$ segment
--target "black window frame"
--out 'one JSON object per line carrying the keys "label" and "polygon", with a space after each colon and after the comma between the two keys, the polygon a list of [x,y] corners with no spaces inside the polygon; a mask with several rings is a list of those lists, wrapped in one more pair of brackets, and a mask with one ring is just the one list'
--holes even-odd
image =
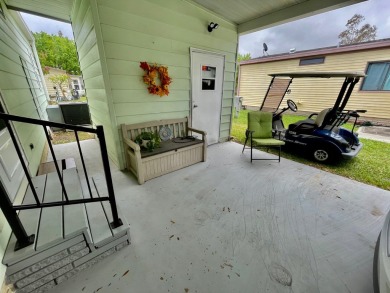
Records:
{"label": "black window frame", "polygon": [[299,66],[306,66],[313,65],[324,64],[325,62],[325,56],[318,56],[314,57],[308,58],[303,58],[299,60]]}
{"label": "black window frame", "polygon": [[[390,60],[382,60],[378,61],[371,61],[367,62],[366,68],[365,71],[366,77],[364,77],[361,83],[359,91],[369,92],[389,92],[390,90],[390,89],[388,90],[383,89],[385,82],[388,79],[386,78],[390,78]],[[366,81],[368,77],[367,73],[369,69],[370,65],[374,64],[378,64],[379,63],[385,63],[389,64],[389,67],[387,71],[387,75],[384,79],[381,85],[382,88],[380,89],[364,89],[365,81]]]}

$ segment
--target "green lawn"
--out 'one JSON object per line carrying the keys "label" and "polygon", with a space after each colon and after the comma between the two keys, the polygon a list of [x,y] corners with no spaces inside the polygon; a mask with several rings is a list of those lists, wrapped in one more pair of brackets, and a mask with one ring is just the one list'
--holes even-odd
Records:
{"label": "green lawn", "polygon": [[[343,160],[337,164],[329,165],[323,165],[307,159],[300,155],[284,151],[282,151],[282,157],[308,165],[315,167],[319,169],[343,176],[352,179],[368,184],[376,186],[383,189],[390,190],[390,144],[366,139],[361,139],[364,145],[358,156],[350,160]],[[243,144],[245,140],[245,131],[247,127],[247,115],[248,111],[242,109],[238,118],[234,118],[231,135],[235,141]],[[293,122],[307,118],[306,116],[284,115],[283,120],[286,127]],[[351,128],[353,125],[346,125],[346,128]]]}
{"label": "green lawn", "polygon": [[[85,96],[83,96],[78,99],[72,100],[66,100],[64,99],[60,102],[65,103],[72,103],[83,102],[83,103],[87,102],[87,97]],[[58,104],[57,101],[52,100],[47,104],[52,105],[56,105]]]}
{"label": "green lawn", "polygon": [[[73,131],[55,131],[57,132],[53,132],[53,137],[52,135],[53,141],[52,139],[52,144],[56,145],[57,144],[63,144],[77,141],[75,135]],[[79,139],[80,141],[84,140],[93,139],[94,137],[94,133],[78,132]]]}

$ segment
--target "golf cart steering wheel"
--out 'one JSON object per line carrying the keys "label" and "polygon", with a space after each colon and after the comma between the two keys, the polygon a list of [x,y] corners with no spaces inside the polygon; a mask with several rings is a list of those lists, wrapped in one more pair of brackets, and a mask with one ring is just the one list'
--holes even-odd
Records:
{"label": "golf cart steering wheel", "polygon": [[288,99],[287,102],[288,107],[291,111],[296,112],[297,112],[298,109],[296,104],[295,103],[295,102],[290,99]]}

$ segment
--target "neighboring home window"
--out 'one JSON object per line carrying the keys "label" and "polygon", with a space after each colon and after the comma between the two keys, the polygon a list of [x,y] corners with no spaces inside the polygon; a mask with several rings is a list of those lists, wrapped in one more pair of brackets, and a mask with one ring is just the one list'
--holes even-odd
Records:
{"label": "neighboring home window", "polygon": [[301,66],[306,65],[323,64],[325,60],[325,57],[316,57],[314,58],[300,59],[299,65]]}
{"label": "neighboring home window", "polygon": [[73,88],[76,90],[80,90],[80,88],[79,83],[77,79],[73,79]]}
{"label": "neighboring home window", "polygon": [[390,61],[385,62],[381,62],[369,63],[366,72],[366,77],[365,77],[362,85],[361,90],[374,91],[390,91]]}

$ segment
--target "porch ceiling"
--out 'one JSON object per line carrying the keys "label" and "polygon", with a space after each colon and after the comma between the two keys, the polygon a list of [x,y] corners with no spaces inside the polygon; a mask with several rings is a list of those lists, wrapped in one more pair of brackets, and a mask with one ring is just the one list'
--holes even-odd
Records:
{"label": "porch ceiling", "polygon": [[224,17],[225,18],[238,24],[238,33],[243,34],[248,33],[272,26],[301,18],[358,3],[367,0],[329,0],[325,1],[321,0],[264,0],[260,1],[256,0],[193,0],[193,1],[206,8]]}
{"label": "porch ceiling", "polygon": [[[367,0],[329,0],[325,1],[321,0],[264,0],[260,1],[256,0],[186,0],[197,4],[206,9],[214,12],[228,20],[237,24],[239,33],[242,34],[248,33],[278,24],[338,8],[365,1]],[[63,21],[70,22],[70,16],[73,3],[73,0],[36,0],[32,1],[20,0],[5,0],[8,7],[13,9],[43,16]]]}

